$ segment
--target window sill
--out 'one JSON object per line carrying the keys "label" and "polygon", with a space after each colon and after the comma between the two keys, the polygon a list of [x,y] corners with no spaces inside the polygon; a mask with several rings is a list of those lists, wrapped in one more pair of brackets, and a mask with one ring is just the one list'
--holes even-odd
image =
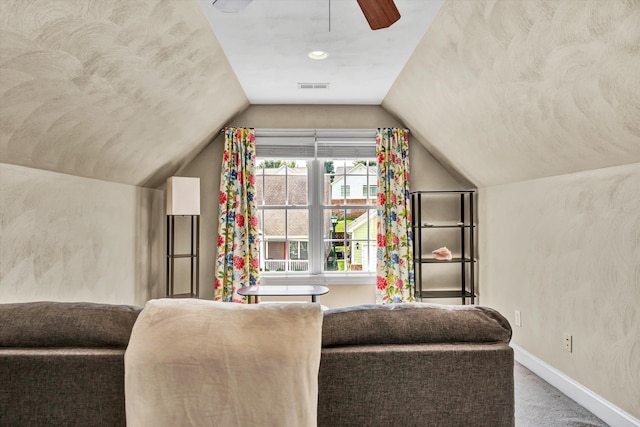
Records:
{"label": "window sill", "polygon": [[260,277],[260,283],[263,285],[349,285],[375,285],[376,274],[372,272],[367,273],[353,273],[349,274],[335,273],[333,274],[329,273],[321,275],[293,274],[275,274],[263,273]]}

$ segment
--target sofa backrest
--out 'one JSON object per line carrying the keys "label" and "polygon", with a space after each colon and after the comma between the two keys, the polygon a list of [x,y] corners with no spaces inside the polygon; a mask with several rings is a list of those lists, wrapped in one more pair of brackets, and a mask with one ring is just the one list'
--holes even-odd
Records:
{"label": "sofa backrest", "polygon": [[135,322],[142,308],[133,306],[76,302],[46,302],[0,304],[0,347],[97,347],[126,348]]}
{"label": "sofa backrest", "polygon": [[[481,306],[451,306],[422,303],[406,303],[385,305],[363,305],[324,310],[322,338],[322,347],[333,347],[363,345],[469,342],[510,342],[512,331],[509,322],[496,310]],[[45,302],[0,304],[0,347],[101,347],[126,348],[135,322],[142,308],[133,306],[79,302]]]}
{"label": "sofa backrest", "polygon": [[377,305],[362,305],[328,310],[324,311],[322,347],[333,347],[361,345],[394,344],[448,343],[461,342],[469,343],[500,342],[509,343],[512,332],[509,322],[496,310],[481,306],[451,306],[422,303],[405,303],[403,304]]}

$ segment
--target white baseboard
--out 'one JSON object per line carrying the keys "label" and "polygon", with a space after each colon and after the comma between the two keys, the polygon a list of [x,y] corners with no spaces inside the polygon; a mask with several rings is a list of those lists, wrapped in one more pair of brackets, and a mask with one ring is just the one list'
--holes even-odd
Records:
{"label": "white baseboard", "polygon": [[524,366],[585,408],[601,419],[612,427],[640,427],[640,421],[636,418],[606,400],[550,365],[525,350],[516,344],[512,343],[510,345],[514,351],[515,360]]}

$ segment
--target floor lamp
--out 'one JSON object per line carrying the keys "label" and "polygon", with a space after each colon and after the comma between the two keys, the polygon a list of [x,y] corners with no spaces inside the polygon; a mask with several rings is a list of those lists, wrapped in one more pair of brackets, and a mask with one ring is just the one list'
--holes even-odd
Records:
{"label": "floor lamp", "polygon": [[[199,294],[199,240],[200,218],[200,178],[184,177],[178,177],[174,176],[167,179],[167,191],[166,204],[167,226],[166,296],[174,298],[198,298]],[[176,253],[176,216],[190,217],[190,227],[189,252]],[[176,262],[189,262],[189,292],[176,293]]]}

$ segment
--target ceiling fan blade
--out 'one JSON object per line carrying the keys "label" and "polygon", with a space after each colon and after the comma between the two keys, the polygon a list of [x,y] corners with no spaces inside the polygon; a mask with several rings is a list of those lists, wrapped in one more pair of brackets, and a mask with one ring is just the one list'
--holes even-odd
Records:
{"label": "ceiling fan blade", "polygon": [[357,0],[360,7],[372,30],[387,28],[400,19],[401,16],[393,0]]}

